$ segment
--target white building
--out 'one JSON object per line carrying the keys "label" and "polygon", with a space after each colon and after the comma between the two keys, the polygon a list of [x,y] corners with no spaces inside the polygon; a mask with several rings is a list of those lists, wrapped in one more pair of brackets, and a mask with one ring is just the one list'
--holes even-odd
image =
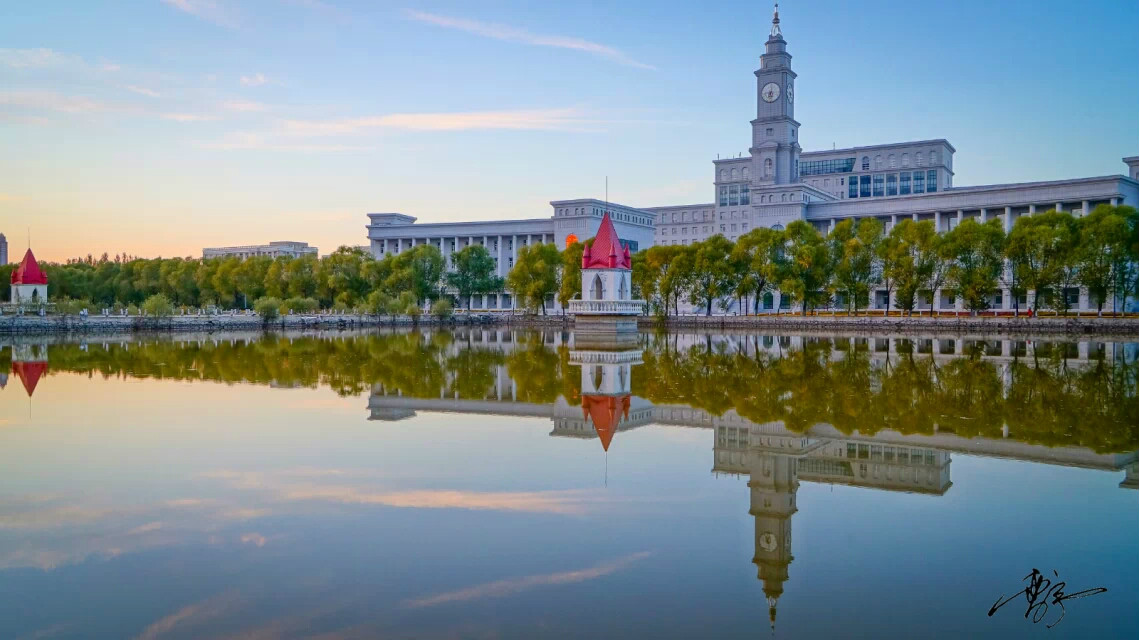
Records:
{"label": "white building", "polygon": [[[634,251],[654,245],[690,245],[719,233],[732,241],[756,227],[782,228],[792,221],[804,219],[825,234],[843,219],[878,218],[888,230],[901,219],[930,220],[940,232],[948,231],[965,219],[1001,219],[1007,232],[1017,218],[1056,208],[1082,217],[1099,204],[1139,206],[1139,156],[1126,157],[1127,174],[1024,183],[963,186],[954,185],[954,147],[944,138],[804,152],[799,143],[799,122],[795,120],[795,74],[776,10],[756,76],[757,104],[746,155],[713,161],[712,203],[635,208],[592,200],[552,201],[553,218],[476,223],[413,225],[414,218],[397,214],[403,227],[374,222],[367,227],[373,253],[380,256],[382,243],[451,242],[462,235],[506,238],[523,236],[550,238],[562,248],[569,237],[588,238],[595,233],[604,208],[613,212],[620,236]],[[1087,310],[1096,307],[1086,291],[1065,291],[1075,308]],[[960,308],[961,302],[945,292],[936,291],[933,298],[943,310]],[[994,309],[1012,309],[1014,302],[1007,287],[991,302]],[[764,310],[787,308],[776,291],[762,302]],[[881,309],[887,303],[885,289],[873,294],[870,305]],[[917,303],[929,307],[923,296]],[[1022,297],[1021,308],[1030,301]]]}
{"label": "white building", "polygon": [[284,257],[297,258],[307,256],[318,256],[318,247],[309,246],[306,242],[286,241],[274,241],[264,245],[253,245],[207,248],[203,248],[203,259],[226,257],[237,257],[242,260],[252,257],[265,256],[273,258]]}

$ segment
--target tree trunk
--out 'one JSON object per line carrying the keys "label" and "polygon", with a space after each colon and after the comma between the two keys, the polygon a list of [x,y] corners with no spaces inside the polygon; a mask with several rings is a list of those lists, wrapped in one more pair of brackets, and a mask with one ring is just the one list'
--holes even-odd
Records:
{"label": "tree trunk", "polygon": [[712,305],[712,299],[710,296],[708,299],[707,297],[706,310],[706,317],[710,317],[711,313]]}

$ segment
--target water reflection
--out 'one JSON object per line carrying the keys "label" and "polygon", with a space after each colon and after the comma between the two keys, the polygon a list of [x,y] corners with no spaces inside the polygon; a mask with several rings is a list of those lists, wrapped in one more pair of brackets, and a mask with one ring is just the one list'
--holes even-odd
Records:
{"label": "water reflection", "polygon": [[[279,336],[196,336],[188,340],[90,341],[78,344],[12,339],[0,351],[0,368],[21,381],[3,393],[33,395],[69,373],[109,378],[239,383],[282,389],[327,387],[347,399],[366,394],[366,418],[383,423],[411,423],[423,414],[524,418],[549,428],[549,437],[596,440],[598,456],[617,455],[625,436],[657,424],[708,436],[713,477],[747,481],[753,558],[773,630],[784,593],[793,591],[792,524],[799,510],[800,482],[908,494],[942,502],[954,492],[951,471],[954,454],[1123,473],[1120,489],[1139,489],[1139,406],[1135,344],[1090,341],[970,340],[933,337],[896,337],[667,334],[642,336],[636,348],[609,350],[578,347],[573,333],[478,331]],[[30,566],[50,571],[98,555],[110,558],[166,548],[191,534],[221,541],[227,535],[243,548],[270,548],[290,535],[261,526],[272,518],[327,515],[329,508],[353,506],[581,518],[630,509],[596,489],[523,486],[513,490],[412,486],[382,470],[371,472],[334,467],[247,468],[237,465],[194,470],[194,487],[205,490],[201,496],[170,496],[145,504],[64,499],[59,496],[0,492],[0,571]],[[652,564],[653,550],[622,548],[575,567],[398,595],[398,607],[417,610],[510,596],[554,585],[576,585]],[[232,614],[231,597],[204,598],[191,613]],[[175,624],[161,619],[143,630],[155,638]],[[450,429],[478,428],[465,419]]]}

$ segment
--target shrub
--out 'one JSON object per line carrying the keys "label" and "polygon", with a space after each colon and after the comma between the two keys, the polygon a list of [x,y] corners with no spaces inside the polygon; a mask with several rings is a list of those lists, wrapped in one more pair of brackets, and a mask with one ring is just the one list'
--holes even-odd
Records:
{"label": "shrub", "polygon": [[313,298],[291,297],[284,301],[280,308],[282,313],[288,313],[289,309],[296,313],[310,313],[319,310],[319,302]]}
{"label": "shrub", "polygon": [[449,298],[441,298],[431,305],[431,314],[440,319],[446,319],[451,317],[453,312],[453,306]]}
{"label": "shrub", "polygon": [[148,316],[161,317],[166,317],[172,315],[173,310],[173,306],[170,300],[163,294],[154,294],[146,299],[143,303],[142,308]]}
{"label": "shrub", "polygon": [[255,312],[267,323],[279,317],[281,308],[283,303],[279,298],[266,296],[256,300],[253,306]]}

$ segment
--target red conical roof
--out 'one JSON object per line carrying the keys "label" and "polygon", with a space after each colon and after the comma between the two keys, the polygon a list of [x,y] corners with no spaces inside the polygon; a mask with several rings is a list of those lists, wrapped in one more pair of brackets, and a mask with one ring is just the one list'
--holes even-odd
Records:
{"label": "red conical roof", "polygon": [[631,401],[630,396],[626,395],[619,398],[610,396],[595,396],[583,395],[582,400],[583,415],[591,420],[605,451],[608,451],[611,441],[617,430],[622,417],[627,418]]}
{"label": "red conical roof", "polygon": [[45,362],[28,362],[18,361],[12,363],[12,370],[20,379],[29,397],[31,397],[36,387],[41,376],[46,372],[48,364]]}
{"label": "red conical roof", "polygon": [[36,259],[30,247],[26,252],[22,261],[19,266],[11,275],[11,284],[28,284],[45,285],[48,283],[46,275],[40,268]]}
{"label": "red conical roof", "polygon": [[627,251],[627,247],[622,246],[608,211],[606,211],[592,245],[587,252],[583,253],[582,268],[616,268],[631,269],[631,260]]}

